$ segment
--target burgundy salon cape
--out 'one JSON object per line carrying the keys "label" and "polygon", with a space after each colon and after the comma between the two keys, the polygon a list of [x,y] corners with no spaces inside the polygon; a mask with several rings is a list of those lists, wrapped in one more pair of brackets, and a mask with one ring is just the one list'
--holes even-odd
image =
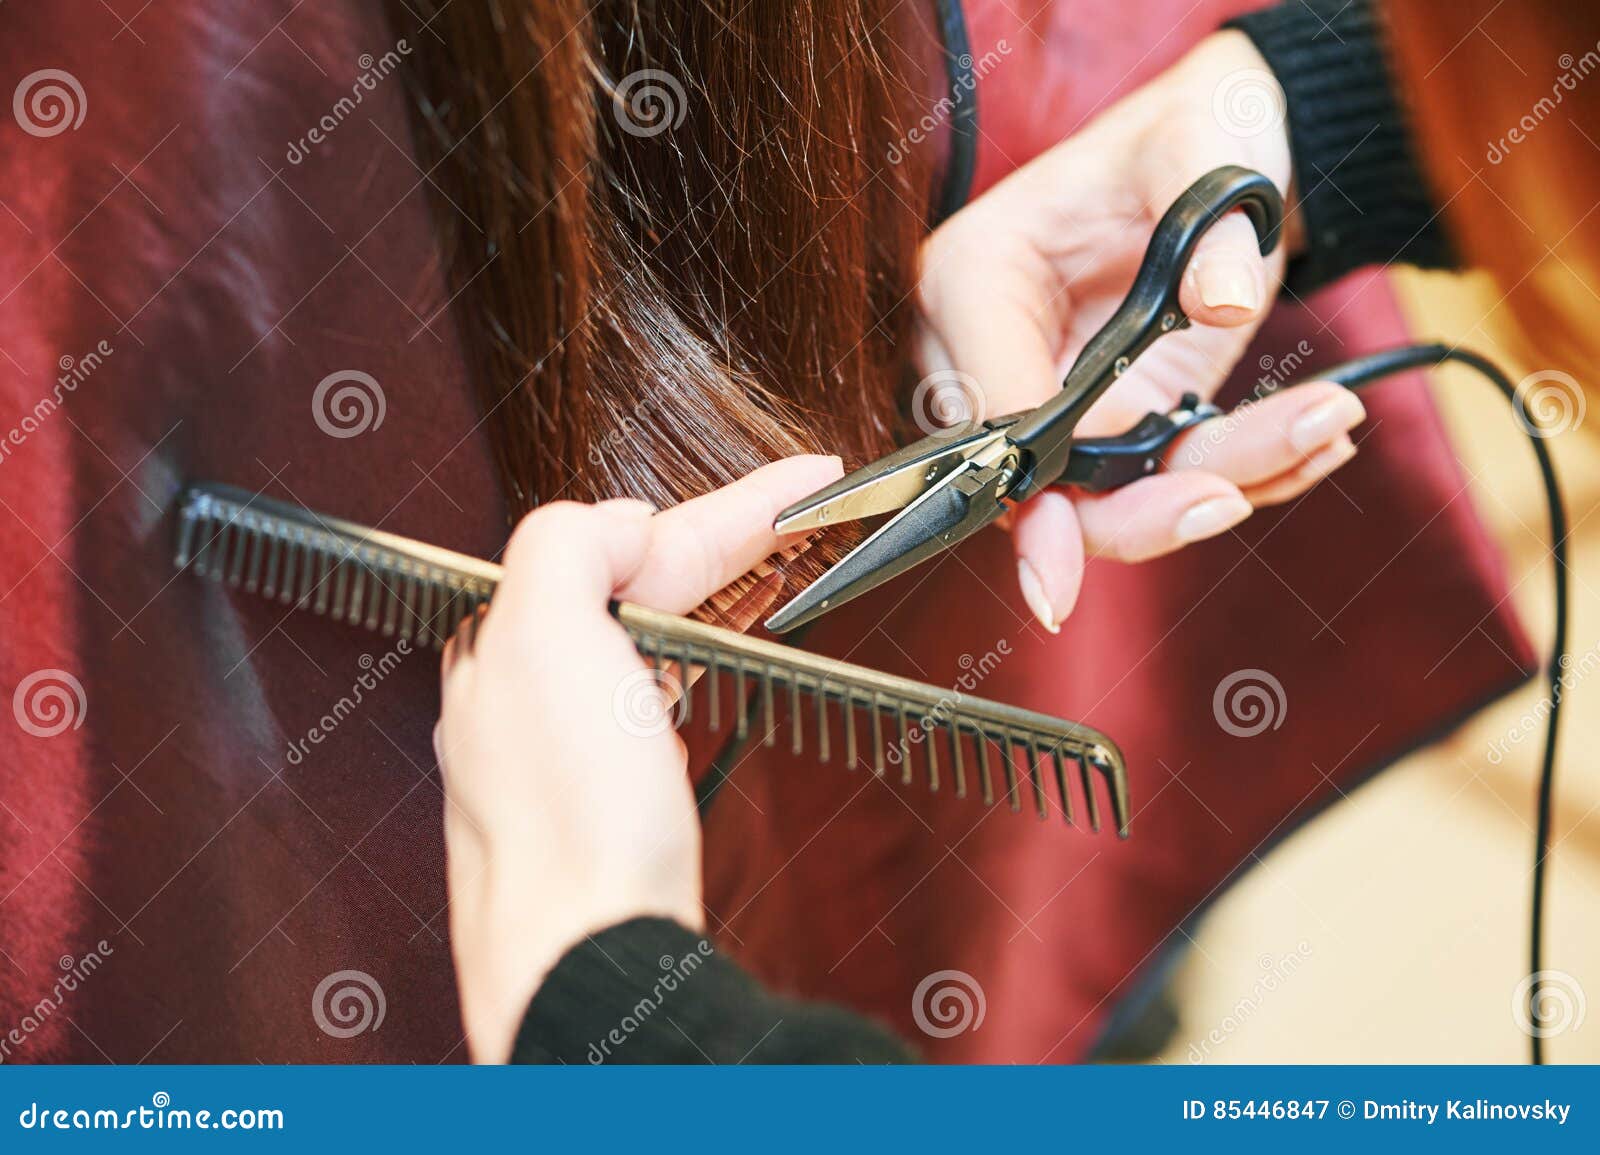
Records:
{"label": "burgundy salon cape", "polygon": [[[63,0],[0,9],[3,93],[69,73],[81,88],[82,123],[0,117],[0,605],[0,689],[14,710],[0,725],[0,1031],[9,1061],[451,1061],[465,1058],[447,937],[438,776],[430,749],[438,677],[433,656],[413,653],[381,676],[390,642],[171,573],[171,505],[185,479],[214,478],[487,557],[504,542],[504,514],[443,284],[425,179],[415,162],[400,82],[383,79],[346,115],[332,110],[395,40],[370,5],[251,0]],[[990,537],[826,619],[807,644],[947,686],[981,662],[984,696],[1092,722],[1126,750],[1135,820],[1125,844],[762,749],[742,762],[707,823],[707,903],[718,942],[773,984],[880,1015],[939,1060],[1070,1061],[1088,1053],[1114,1006],[1147,975],[1178,926],[1258,852],[1366,776],[1526,677],[1533,657],[1507,606],[1501,565],[1464,495],[1465,480],[1420,382],[1372,393],[1360,459],[1296,508],[1258,515],[1240,532],[1145,567],[1093,564],[1078,611],[1057,638],[1041,634],[1017,597],[1010,547]],[[980,186],[1067,134],[1096,109],[1157,73],[1244,2],[1013,2],[969,5],[975,55],[1009,44],[981,87]],[[1305,342],[1327,363],[1404,337],[1384,281],[1361,277],[1273,318],[1245,365]],[[983,1026],[943,1040],[917,1029],[912,996],[925,976],[957,969],[983,989]],[[1244,738],[1218,727],[1212,693],[1238,670],[1262,670],[1283,687],[1276,726]],[[317,423],[316,386],[343,370],[371,375],[385,402],[356,436],[332,436]],[[360,971],[381,994],[382,1020],[345,1032],[317,991],[341,971]],[[99,969],[66,991],[57,980],[94,951]],[[290,150],[325,116],[333,127],[294,164]]]}

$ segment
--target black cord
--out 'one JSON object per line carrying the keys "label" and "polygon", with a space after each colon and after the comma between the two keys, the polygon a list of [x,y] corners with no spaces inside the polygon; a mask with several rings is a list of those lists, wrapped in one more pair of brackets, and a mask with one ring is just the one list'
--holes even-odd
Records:
{"label": "black cord", "polygon": [[1561,677],[1567,649],[1568,621],[1567,517],[1553,463],[1542,433],[1531,421],[1513,384],[1496,365],[1476,353],[1439,344],[1404,346],[1361,358],[1316,375],[1318,380],[1331,380],[1356,390],[1395,373],[1453,362],[1471,367],[1491,381],[1511,402],[1530,441],[1540,468],[1548,503],[1555,582],[1555,635],[1547,672],[1551,701],[1539,778],[1530,934],[1530,985],[1528,1000],[1532,1061],[1536,1066],[1544,1062],[1542,1040],[1536,1028],[1543,985],[1542,949],[1547,865],[1550,840],[1558,727],[1563,685]]}
{"label": "black cord", "polygon": [[940,29],[944,50],[946,77],[949,93],[949,153],[934,211],[933,228],[937,226],[967,204],[976,167],[977,121],[977,81],[964,14],[960,0],[937,0]]}
{"label": "black cord", "polygon": [[[1356,391],[1398,373],[1454,362],[1477,370],[1504,394],[1519,415],[1537,459],[1548,503],[1555,582],[1555,635],[1547,670],[1551,701],[1539,778],[1529,951],[1531,983],[1528,998],[1529,1024],[1536,1024],[1542,991],[1543,925],[1559,718],[1562,699],[1561,673],[1567,652],[1568,620],[1567,517],[1554,465],[1544,438],[1524,411],[1515,386],[1496,365],[1476,353],[1438,343],[1404,346],[1360,358],[1316,374],[1316,380],[1334,381]],[[728,738],[696,792],[697,807],[703,820],[722,785],[726,782],[747,744]],[[1536,1066],[1543,1063],[1542,1038],[1536,1033],[1531,1035],[1531,1059]],[[754,713],[754,700],[744,707]]]}
{"label": "black cord", "polygon": [[[705,821],[715,800],[723,786],[731,776],[748,744],[749,739],[740,740],[736,731],[725,740],[702,778],[695,786],[695,799],[699,820]],[[747,720],[754,717],[758,695],[752,694],[747,702],[738,707],[747,710]]]}

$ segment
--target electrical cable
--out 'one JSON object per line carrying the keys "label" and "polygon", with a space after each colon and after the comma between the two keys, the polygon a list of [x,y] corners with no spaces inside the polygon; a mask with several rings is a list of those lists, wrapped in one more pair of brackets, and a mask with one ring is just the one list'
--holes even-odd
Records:
{"label": "electrical cable", "polygon": [[1315,376],[1319,380],[1331,380],[1355,391],[1393,374],[1452,362],[1472,368],[1493,383],[1508,399],[1531,443],[1538,462],[1548,504],[1554,572],[1555,608],[1554,640],[1547,669],[1550,704],[1539,776],[1530,923],[1528,1014],[1532,1063],[1539,1066],[1544,1060],[1542,1035],[1537,1028],[1544,978],[1542,945],[1553,803],[1555,764],[1563,684],[1562,673],[1567,657],[1568,618],[1567,517],[1551,455],[1545,441],[1549,435],[1532,421],[1514,384],[1496,365],[1476,353],[1436,343],[1400,347],[1357,359]]}
{"label": "electrical cable", "polygon": [[[1515,385],[1495,364],[1474,352],[1437,343],[1397,347],[1357,359],[1315,374],[1315,379],[1338,383],[1357,391],[1399,373],[1454,363],[1472,368],[1495,385],[1511,404],[1535,452],[1548,503],[1555,588],[1555,631],[1547,673],[1551,701],[1539,775],[1529,938],[1530,983],[1528,1001],[1532,1063],[1540,1066],[1544,1061],[1542,1038],[1536,1027],[1544,980],[1543,961],[1543,935],[1556,754],[1562,691],[1562,670],[1567,657],[1568,620],[1567,515],[1545,433],[1528,417]],[[748,744],[731,738],[721,748],[710,770],[696,790],[696,799],[702,820]]]}

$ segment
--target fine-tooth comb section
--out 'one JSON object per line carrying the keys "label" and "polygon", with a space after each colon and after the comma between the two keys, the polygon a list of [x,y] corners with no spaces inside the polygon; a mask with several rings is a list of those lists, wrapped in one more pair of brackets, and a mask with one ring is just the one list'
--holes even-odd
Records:
{"label": "fine-tooth comb section", "polygon": [[[920,774],[930,790],[968,797],[970,769],[976,767],[978,793],[987,806],[1002,796],[1013,812],[1028,806],[1042,819],[1048,817],[1053,795],[1067,824],[1076,824],[1072,780],[1076,776],[1090,830],[1102,827],[1094,776],[1104,779],[1119,836],[1127,837],[1129,816],[1125,762],[1114,742],[1091,727],[900,677],[628,603],[614,603],[614,612],[647,662],[682,688],[676,715],[685,722],[702,710],[713,732],[732,714],[736,737],[774,746],[786,722],[794,755],[809,747],[822,763],[839,756],[847,767],[887,778],[893,765],[907,786]],[[502,572],[495,564],[224,485],[203,483],[187,489],[179,505],[176,564],[268,600],[439,649],[463,619],[489,602]]]}

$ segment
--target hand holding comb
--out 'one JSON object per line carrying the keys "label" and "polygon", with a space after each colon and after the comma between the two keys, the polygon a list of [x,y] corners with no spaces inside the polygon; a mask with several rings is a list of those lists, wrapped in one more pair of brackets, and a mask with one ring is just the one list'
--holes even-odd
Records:
{"label": "hand holding comb", "polygon": [[[807,747],[802,701],[810,706],[815,734],[811,747],[820,761],[831,760],[835,724],[842,726],[845,763],[856,766],[861,743],[860,713],[865,712],[873,773],[886,775],[886,748],[898,746],[903,784],[914,780],[912,751],[922,749],[926,784],[935,792],[948,780],[958,798],[968,796],[968,765],[974,765],[983,803],[994,803],[997,758],[1010,807],[1020,811],[1024,778],[1039,818],[1048,817],[1047,781],[1052,778],[1065,820],[1075,821],[1069,766],[1076,768],[1090,828],[1101,829],[1094,776],[1104,779],[1119,835],[1129,832],[1125,761],[1113,741],[1091,727],[922,683],[621,601],[612,610],[647,662],[659,671],[674,663],[684,672],[680,721],[702,707],[713,731],[724,726],[724,683],[732,681],[727,707],[738,739],[746,739],[758,714],[765,745],[777,743],[779,701],[787,705],[791,747],[797,755]],[[250,593],[364,629],[440,648],[464,618],[489,602],[501,577],[498,565],[220,484],[201,483],[186,489],[179,503],[176,565]],[[692,675],[705,671],[703,694]]]}

